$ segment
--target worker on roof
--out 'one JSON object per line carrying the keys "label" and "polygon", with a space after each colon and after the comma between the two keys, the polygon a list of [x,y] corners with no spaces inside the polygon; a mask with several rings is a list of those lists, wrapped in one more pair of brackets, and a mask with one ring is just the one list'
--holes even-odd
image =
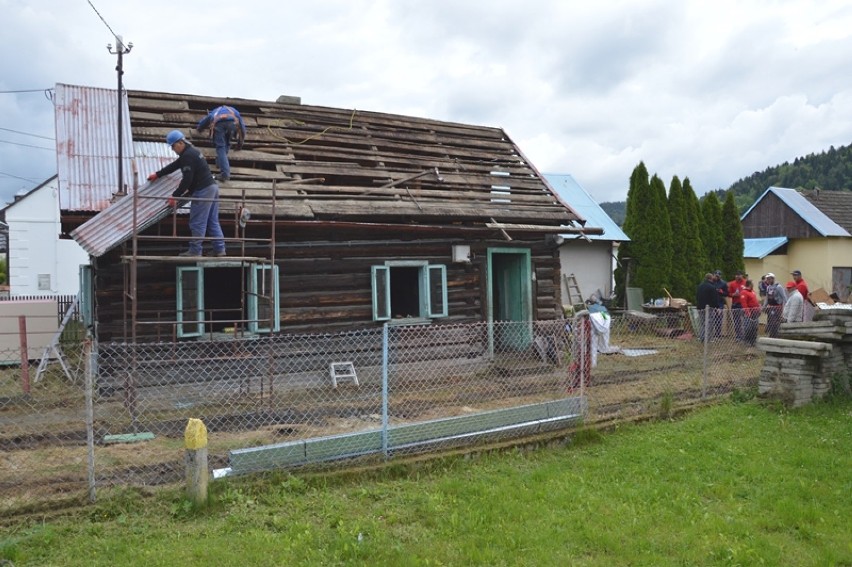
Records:
{"label": "worker on roof", "polygon": [[220,171],[218,181],[227,182],[230,178],[230,167],[228,155],[232,138],[237,140],[237,150],[241,150],[246,136],[246,126],[238,110],[230,106],[223,105],[212,110],[198,124],[196,130],[200,132],[211,127],[211,134],[216,151],[216,163]]}

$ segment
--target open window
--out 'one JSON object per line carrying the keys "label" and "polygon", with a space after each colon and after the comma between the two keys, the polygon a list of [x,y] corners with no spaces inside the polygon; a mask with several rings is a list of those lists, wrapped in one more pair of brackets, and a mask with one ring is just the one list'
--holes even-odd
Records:
{"label": "open window", "polygon": [[276,332],[280,330],[279,303],[279,289],[278,266],[272,265],[252,265],[250,275],[250,283],[248,293],[248,330],[253,333]]}
{"label": "open window", "polygon": [[91,265],[85,265],[81,264],[79,267],[80,290],[79,297],[79,310],[83,324],[87,328],[92,328],[94,317],[94,299],[93,274]]}
{"label": "open window", "polygon": [[447,316],[447,298],[446,265],[430,265],[424,261],[389,261],[382,265],[371,266],[372,286],[373,320],[380,321],[401,319],[406,320],[423,320]]}
{"label": "open window", "polygon": [[245,322],[245,330],[251,333],[266,333],[280,330],[278,268],[271,265],[252,264],[247,267],[241,264],[217,263],[206,266],[177,267],[177,336],[181,338],[198,337],[206,333],[231,332]]}

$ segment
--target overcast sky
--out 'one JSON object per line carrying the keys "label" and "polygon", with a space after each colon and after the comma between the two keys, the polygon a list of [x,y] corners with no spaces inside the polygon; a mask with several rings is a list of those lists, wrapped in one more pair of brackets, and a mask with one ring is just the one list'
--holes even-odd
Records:
{"label": "overcast sky", "polygon": [[852,3],[847,0],[789,1],[722,1],[450,0],[250,0],[224,2],[216,0],[0,0],[2,21],[0,77],[0,205],[55,174],[53,106],[43,92],[58,83],[116,88],[116,59],[105,47],[116,42],[109,28],[135,46],[124,59],[124,85],[129,89],[273,100],[282,94],[300,96],[305,104],[394,113],[503,128],[542,173],[570,173],[599,202],[625,200],[632,169],[641,161],[668,184],[672,176],[689,177],[698,195],[787,160],[852,143]]}

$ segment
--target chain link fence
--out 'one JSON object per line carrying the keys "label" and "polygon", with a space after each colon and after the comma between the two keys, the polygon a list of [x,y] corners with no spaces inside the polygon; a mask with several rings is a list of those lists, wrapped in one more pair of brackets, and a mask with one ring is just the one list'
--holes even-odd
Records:
{"label": "chain link fence", "polygon": [[699,317],[681,311],[657,316],[635,313],[602,317],[584,314],[569,320],[526,323],[503,322],[456,325],[401,325],[330,334],[284,335],[239,339],[143,344],[93,344],[76,340],[59,344],[63,365],[54,359],[25,392],[20,361],[0,368],[0,511],[31,510],[65,500],[84,503],[114,486],[147,486],[182,482],[184,473],[183,433],[189,418],[201,418],[209,431],[210,469],[241,473],[276,466],[290,467],[361,455],[387,457],[510,438],[580,424],[664,414],[678,408],[756,386],[764,357],[745,335],[738,338],[730,311],[718,311],[707,316],[707,341],[699,340]]}

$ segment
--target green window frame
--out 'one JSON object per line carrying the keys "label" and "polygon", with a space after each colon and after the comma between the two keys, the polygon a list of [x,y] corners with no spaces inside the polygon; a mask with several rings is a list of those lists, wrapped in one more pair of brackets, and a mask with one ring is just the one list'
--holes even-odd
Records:
{"label": "green window frame", "polygon": [[398,289],[394,292],[393,280],[395,268],[416,269],[416,308],[418,312],[414,317],[410,312],[401,316],[402,320],[425,319],[448,317],[447,285],[446,266],[439,264],[430,265],[427,261],[386,261],[384,265],[377,265],[371,266],[372,300],[373,321],[388,321],[393,319],[398,315],[394,313],[394,293],[401,293]]}
{"label": "green window frame", "polygon": [[[250,271],[250,283],[248,293],[248,313],[249,317],[248,330],[253,333],[265,333],[280,331],[279,273],[277,265],[270,265],[252,264]],[[265,299],[271,291],[272,297],[272,317],[268,315],[269,303]],[[272,321],[271,328],[267,323],[271,317]],[[266,276],[271,273],[271,280]]]}
{"label": "green window frame", "polygon": [[203,335],[204,321],[204,272],[202,268],[195,266],[177,267],[177,337],[182,338],[197,337]]}
{"label": "green window frame", "polygon": [[79,309],[83,323],[86,328],[91,328],[94,320],[94,298],[93,273],[91,265],[85,265],[81,264],[79,267]]}

